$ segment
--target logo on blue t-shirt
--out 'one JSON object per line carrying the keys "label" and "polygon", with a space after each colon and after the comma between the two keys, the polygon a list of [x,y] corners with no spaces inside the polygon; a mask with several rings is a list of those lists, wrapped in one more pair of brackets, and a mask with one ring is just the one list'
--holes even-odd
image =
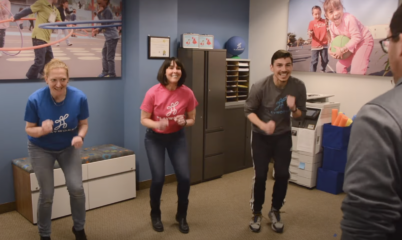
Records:
{"label": "logo on blue t-shirt", "polygon": [[66,120],[69,116],[69,114],[65,114],[64,116],[60,116],[59,120],[56,120],[55,123],[57,124],[61,124],[53,129],[55,130],[59,130],[61,126],[62,128],[63,126],[63,129],[67,128],[68,126],[66,122]]}
{"label": "logo on blue t-shirt", "polygon": [[[69,116],[69,114],[68,113],[63,116],[60,116],[58,120],[55,120],[55,124],[59,124],[59,125],[55,127],[53,132],[55,133],[68,132],[75,131],[77,128],[77,126],[72,127],[74,128],[66,129],[68,128],[67,119]],[[72,123],[74,122],[69,121]],[[61,128],[63,129],[60,129]]]}
{"label": "logo on blue t-shirt", "polygon": [[285,104],[286,100],[287,102],[287,97],[284,97],[280,99],[276,102],[276,108],[272,111],[271,112],[272,115],[276,115],[288,113],[290,112],[286,105]]}

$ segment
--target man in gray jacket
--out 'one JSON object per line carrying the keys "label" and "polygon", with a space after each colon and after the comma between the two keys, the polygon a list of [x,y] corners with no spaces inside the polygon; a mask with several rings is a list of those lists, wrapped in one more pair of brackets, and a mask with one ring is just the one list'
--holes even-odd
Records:
{"label": "man in gray jacket", "polygon": [[384,52],[388,52],[390,64],[396,86],[391,90],[363,106],[353,124],[348,152],[348,160],[345,173],[345,180],[343,188],[347,195],[342,204],[342,209],[344,216],[341,223],[342,235],[342,240],[402,240],[402,112],[402,9],[401,5],[392,17],[388,37],[380,42]]}
{"label": "man in gray jacket", "polygon": [[252,198],[250,202],[253,213],[249,226],[253,232],[259,232],[261,225],[261,213],[265,198],[265,194],[268,166],[272,157],[274,159],[275,181],[272,197],[272,205],[268,215],[271,221],[271,228],[276,232],[283,233],[284,225],[280,216],[280,210],[283,204],[286,194],[290,175],[289,170],[291,159],[292,140],[291,129],[291,113],[293,118],[298,119],[303,119],[306,113],[306,89],[304,83],[300,80],[291,76],[293,65],[293,59],[291,53],[283,50],[276,51],[271,59],[271,70],[273,74],[253,85],[245,104],[245,115],[253,123],[252,142],[251,146],[255,173],[253,180]]}

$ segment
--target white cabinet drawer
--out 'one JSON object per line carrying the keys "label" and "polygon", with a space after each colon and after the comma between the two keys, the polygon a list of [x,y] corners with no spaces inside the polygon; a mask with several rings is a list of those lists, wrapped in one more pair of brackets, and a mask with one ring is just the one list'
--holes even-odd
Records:
{"label": "white cabinet drawer", "polygon": [[316,178],[305,178],[301,176],[297,176],[296,178],[297,180],[295,181],[293,181],[299,185],[306,186],[304,187],[312,188],[316,186]]}
{"label": "white cabinet drawer", "polygon": [[313,164],[311,163],[304,163],[294,159],[292,159],[290,167],[291,170],[292,168],[295,172],[295,169],[309,171],[314,171],[312,170],[317,169],[316,165],[318,165],[318,167],[321,167],[321,162],[317,162]]}
{"label": "white cabinet drawer", "polygon": [[89,205],[91,209],[106,205],[117,202],[137,197],[136,196],[136,187],[135,183],[136,179],[136,172],[134,171],[128,172],[103,178],[88,181],[89,187]]}
{"label": "white cabinet drawer", "polygon": [[129,156],[125,156],[113,159],[103,161],[95,162],[92,163],[88,165],[88,179],[92,179],[107,176],[116,174],[135,170],[135,155],[127,155]]}
{"label": "white cabinet drawer", "polygon": [[292,154],[292,160],[295,160],[301,162],[307,163],[311,163],[312,164],[317,162],[321,162],[322,158],[322,153],[319,153],[311,156],[309,155],[303,154],[299,152],[293,151]]}
{"label": "white cabinet drawer", "polygon": [[[59,168],[53,170],[54,176],[54,187],[63,186],[66,184],[64,174],[61,168]],[[39,191],[39,186],[35,173],[30,173],[31,191]],[[88,168],[86,164],[82,165],[82,175],[83,181],[86,181],[88,178],[88,172],[87,170]]]}

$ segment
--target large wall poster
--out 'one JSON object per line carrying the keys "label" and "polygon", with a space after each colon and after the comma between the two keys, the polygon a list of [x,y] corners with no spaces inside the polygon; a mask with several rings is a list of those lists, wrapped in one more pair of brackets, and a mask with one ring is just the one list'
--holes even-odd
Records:
{"label": "large wall poster", "polygon": [[387,36],[389,29],[389,24],[393,14],[396,10],[398,6],[398,0],[289,0],[289,7],[288,32],[287,49],[293,54],[294,60],[294,71],[321,72],[329,73],[350,74],[385,76],[393,76],[389,68],[388,57],[384,52],[379,42]]}
{"label": "large wall poster", "polygon": [[[81,29],[74,29],[74,31],[67,41],[63,41],[59,43],[54,43],[69,35],[71,30],[52,30],[50,41],[53,57],[65,61],[70,70],[70,78],[102,78],[107,77],[120,78],[122,70],[121,67],[121,54],[122,26],[116,26],[108,29],[113,29],[114,34],[107,38],[118,39],[114,51],[109,52],[109,56],[105,57],[102,51],[106,42],[105,35],[105,28],[100,32],[96,34],[92,34],[93,28]],[[0,23],[0,38],[3,36],[5,51],[2,51],[0,45],[0,80],[24,80],[28,81],[42,78],[41,73],[36,77],[28,74],[29,70],[33,64],[36,55],[34,50],[30,50],[18,51],[18,48],[25,48],[33,46],[33,33],[38,26],[36,20],[27,20],[23,21],[10,22],[9,24]],[[65,4],[65,8],[62,8],[62,0],[54,0],[53,3],[59,8],[64,9],[65,21],[77,23],[69,26],[82,27],[96,27],[100,23],[94,23],[80,24],[80,22],[87,21],[99,21],[98,15],[101,8],[97,0],[68,0]],[[40,2],[48,2],[52,0],[0,0],[0,22],[5,19],[8,19],[24,9]],[[122,20],[122,0],[110,0],[108,7],[111,10],[108,19],[113,20]],[[28,18],[34,18],[38,17],[35,13],[25,17]],[[113,68],[111,59],[114,60],[114,75]],[[119,25],[119,22],[107,24]],[[11,9],[6,9],[8,3]]]}

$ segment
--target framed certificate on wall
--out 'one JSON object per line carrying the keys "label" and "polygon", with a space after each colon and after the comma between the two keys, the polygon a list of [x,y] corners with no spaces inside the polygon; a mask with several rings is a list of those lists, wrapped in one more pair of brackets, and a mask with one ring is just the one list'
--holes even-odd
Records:
{"label": "framed certificate on wall", "polygon": [[170,37],[169,37],[168,37],[148,36],[148,59],[163,59],[170,58]]}

